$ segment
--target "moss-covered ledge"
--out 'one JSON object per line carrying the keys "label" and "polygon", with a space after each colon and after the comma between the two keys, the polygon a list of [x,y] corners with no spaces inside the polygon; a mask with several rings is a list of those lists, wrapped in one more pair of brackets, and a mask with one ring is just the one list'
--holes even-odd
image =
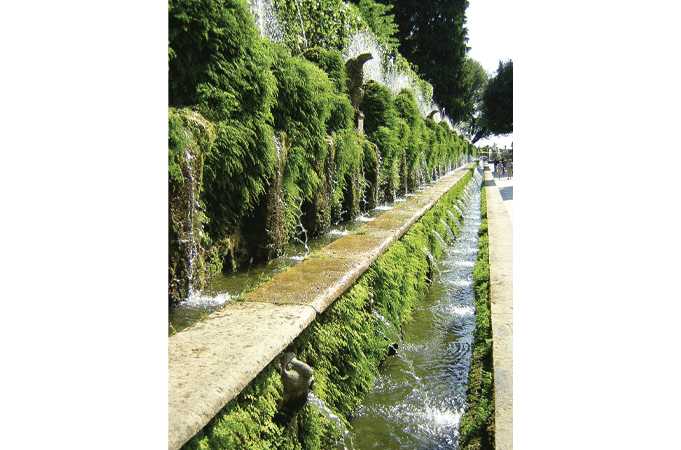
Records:
{"label": "moss-covered ledge", "polygon": [[[227,404],[243,418],[242,403],[259,399],[257,392],[273,390],[268,398],[276,397],[276,384],[268,387],[254,377],[272,377],[270,362],[288,347],[315,370],[315,393],[330,407],[342,414],[348,414],[358,393],[370,385],[375,367],[386,352],[382,335],[375,333],[376,318],[368,312],[367,301],[371,292],[375,295],[374,306],[381,316],[398,326],[409,317],[409,309],[400,303],[424,289],[428,264],[422,248],[436,254],[438,245],[430,230],[445,226],[441,220],[453,221],[445,208],[425,223],[416,222],[444,197],[453,203],[476,166],[472,163],[446,177],[355,232],[336,241],[305,261],[274,277],[267,283],[248,293],[244,302],[233,303],[211,314],[204,320],[169,338],[169,449],[176,450],[202,429]],[[230,434],[216,448],[237,448],[241,445],[228,439],[243,439],[252,432],[263,438],[262,433],[270,433],[272,442],[262,448],[299,448],[301,440],[320,440],[320,435],[306,435],[304,431],[316,427],[309,424],[301,426],[302,435],[292,439],[290,430],[285,432],[273,425],[270,417],[268,425],[256,432],[237,424],[239,432]],[[313,335],[318,340],[320,330],[332,336],[343,336],[343,342],[336,343],[360,360],[368,358],[367,352],[358,353],[353,345],[369,346],[372,362],[349,364],[338,348],[309,345]],[[212,448],[198,443],[206,441],[204,431],[188,445],[193,448]],[[333,379],[357,376],[359,381],[342,386]],[[256,408],[261,417],[264,410],[274,414],[271,402],[260,399],[266,403]],[[359,339],[351,317],[355,318],[355,325],[371,335],[372,339]],[[388,262],[373,264],[387,252],[394,254]],[[303,413],[301,421],[320,421],[318,417]],[[224,416],[219,423],[232,423]],[[339,329],[331,332],[323,324]],[[333,303],[342,296],[345,301]],[[268,421],[264,416],[255,421]],[[355,284],[361,275],[363,282]],[[363,310],[361,318],[356,313]]]}

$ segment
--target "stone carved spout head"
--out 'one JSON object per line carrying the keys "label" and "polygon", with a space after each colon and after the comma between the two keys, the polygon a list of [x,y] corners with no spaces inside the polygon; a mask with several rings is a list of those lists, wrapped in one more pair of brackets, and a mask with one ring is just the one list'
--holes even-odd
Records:
{"label": "stone carved spout head", "polygon": [[356,57],[352,57],[346,61],[346,84],[353,108],[357,111],[363,97],[364,93],[362,86],[364,82],[363,64],[374,58],[371,53],[362,53]]}
{"label": "stone carved spout head", "polygon": [[308,394],[312,388],[314,381],[312,368],[297,359],[293,352],[289,352],[278,355],[277,364],[283,385],[283,392],[280,407],[286,407],[290,409],[298,409],[303,406],[307,399]]}

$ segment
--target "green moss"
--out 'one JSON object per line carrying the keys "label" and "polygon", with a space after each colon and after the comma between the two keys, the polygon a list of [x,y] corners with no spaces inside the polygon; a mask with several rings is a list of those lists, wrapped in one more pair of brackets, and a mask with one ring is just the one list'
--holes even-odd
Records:
{"label": "green moss", "polygon": [[279,449],[281,443],[285,441],[286,429],[275,424],[273,420],[277,410],[277,401],[281,396],[283,388],[280,376],[274,365],[270,363],[238,396],[227,404],[208,424],[182,447],[187,450],[230,449]]}
{"label": "green moss", "polygon": [[168,132],[169,136],[168,143],[169,158],[168,163],[169,181],[171,185],[183,184],[183,179],[181,167],[178,163],[184,159],[184,151],[189,145],[189,140],[185,133],[182,120],[174,109],[169,109],[168,114]]}

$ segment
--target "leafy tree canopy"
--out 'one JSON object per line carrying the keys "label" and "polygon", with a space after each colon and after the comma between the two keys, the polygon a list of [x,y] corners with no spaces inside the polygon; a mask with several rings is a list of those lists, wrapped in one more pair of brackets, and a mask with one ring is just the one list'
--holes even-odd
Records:
{"label": "leafy tree canopy", "polygon": [[489,130],[490,134],[497,135],[503,135],[513,133],[513,64],[511,59],[505,62],[499,62],[499,67],[496,74],[488,83],[483,93],[482,100],[482,113],[480,120],[483,127]]}
{"label": "leafy tree canopy", "polygon": [[354,2],[358,7],[361,16],[377,38],[381,42],[392,52],[397,49],[399,42],[395,36],[398,31],[398,26],[394,21],[394,14],[388,14],[394,6],[378,3],[373,0],[355,0]]}
{"label": "leafy tree canopy", "polygon": [[399,41],[399,51],[408,60],[418,68],[417,72],[433,85],[433,99],[441,107],[454,123],[460,122],[466,115],[466,105],[463,97],[467,90],[464,68],[464,63],[468,49],[465,11],[468,5],[468,0],[434,0],[415,2],[411,0],[382,0],[383,4],[392,5],[394,14],[394,22],[398,25],[399,29],[396,35]]}
{"label": "leafy tree canopy", "polygon": [[466,115],[462,120],[462,130],[472,139],[476,139],[476,141],[489,135],[489,130],[482,127],[479,119],[481,114],[482,102],[482,95],[487,85],[489,76],[481,64],[477,61],[467,56],[464,67],[465,84],[468,89],[465,93],[462,99],[466,107]]}

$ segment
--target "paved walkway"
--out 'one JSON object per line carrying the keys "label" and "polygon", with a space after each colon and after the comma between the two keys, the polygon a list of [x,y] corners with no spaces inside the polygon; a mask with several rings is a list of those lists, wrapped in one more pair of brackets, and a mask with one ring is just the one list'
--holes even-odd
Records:
{"label": "paved walkway", "polygon": [[487,197],[490,264],[490,291],[492,314],[495,397],[495,449],[500,450],[508,450],[513,448],[513,181],[505,174],[500,177],[494,170],[493,165],[486,165],[484,177]]}

